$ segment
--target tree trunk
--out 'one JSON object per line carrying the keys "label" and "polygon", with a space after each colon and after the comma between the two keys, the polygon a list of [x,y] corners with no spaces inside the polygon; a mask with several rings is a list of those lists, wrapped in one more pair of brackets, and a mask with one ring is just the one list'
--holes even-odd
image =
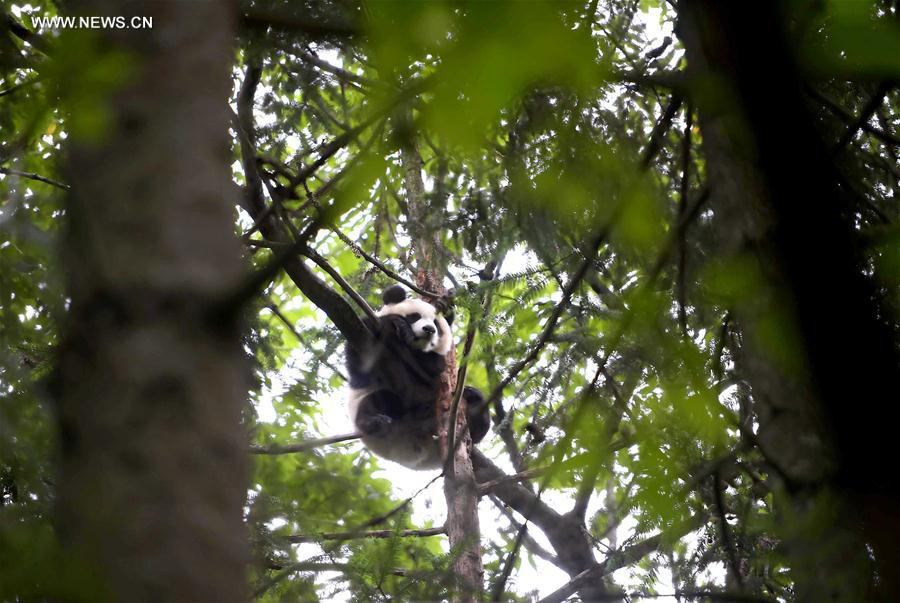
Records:
{"label": "tree trunk", "polygon": [[[56,381],[61,438],[58,508],[61,536],[73,554],[85,562],[111,601],[221,602],[246,600],[244,575],[247,556],[242,516],[246,487],[245,437],[239,418],[247,394],[238,326],[210,309],[241,280],[240,250],[234,235],[227,135],[233,29],[231,5],[208,2],[146,2],[130,3],[124,14],[153,17],[153,28],[100,31],[104,52],[124,53],[133,69],[120,87],[109,93],[100,107],[74,106],[73,111],[108,110],[107,126],[96,139],[72,135],[67,176],[73,188],[66,209],[68,222],[63,247],[70,299]],[[109,0],[90,4],[90,15],[123,15],[122,4]]]}
{"label": "tree trunk", "polygon": [[[448,512],[446,526],[453,561],[452,565],[457,587],[453,598],[455,602],[476,602],[481,600],[483,577],[478,510],[479,497],[471,457],[472,442],[466,426],[465,401],[460,400],[454,432],[456,440],[461,440],[452,451],[448,450],[450,404],[457,384],[457,366],[455,345],[446,358],[446,367],[441,377],[436,405],[438,432],[442,457],[446,460],[448,453],[454,455],[451,462],[445,462],[444,490]],[[430,208],[426,201],[422,176],[422,160],[412,140],[401,150],[409,210],[408,218],[417,260],[417,286],[441,295],[446,293],[442,283],[445,267],[441,254],[440,224],[436,223],[436,208]]]}
{"label": "tree trunk", "polygon": [[[895,478],[894,427],[878,415],[883,397],[896,390],[898,360],[885,309],[880,307],[853,224],[852,193],[839,183],[839,175],[805,105],[786,32],[785,18],[778,3],[763,2],[750,11],[728,3],[682,0],[679,11],[681,32],[693,77],[714,75],[722,86],[717,97],[701,98],[701,126],[718,232],[733,233],[722,245],[725,253],[753,252],[767,286],[739,302],[735,311],[744,337],[738,366],[751,384],[759,422],[758,437],[760,448],[784,479],[785,491],[777,493],[781,505],[785,549],[792,559],[798,601],[849,600],[899,600],[897,535],[900,531],[900,498]],[[781,351],[766,345],[766,329],[783,324],[790,358],[779,357]]]}

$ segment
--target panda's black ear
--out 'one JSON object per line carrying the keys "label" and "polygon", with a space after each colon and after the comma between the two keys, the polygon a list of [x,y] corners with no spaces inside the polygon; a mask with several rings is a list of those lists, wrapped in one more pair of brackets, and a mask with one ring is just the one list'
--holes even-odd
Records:
{"label": "panda's black ear", "polygon": [[394,285],[384,290],[382,297],[383,301],[386,305],[400,303],[406,299],[406,291],[400,284]]}

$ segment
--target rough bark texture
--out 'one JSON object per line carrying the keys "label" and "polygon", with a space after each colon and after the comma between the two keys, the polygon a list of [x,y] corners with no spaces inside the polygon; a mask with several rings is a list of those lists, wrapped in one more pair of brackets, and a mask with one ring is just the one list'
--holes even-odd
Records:
{"label": "rough bark texture", "polygon": [[[479,497],[471,459],[472,441],[467,429],[464,400],[460,400],[455,429],[455,439],[462,439],[458,446],[454,446],[452,463],[447,465],[443,483],[448,512],[446,527],[453,559],[452,568],[456,579],[457,589],[453,601],[472,602],[481,600],[483,576],[478,509]],[[411,143],[402,149],[402,157],[409,210],[409,222],[417,258],[417,287],[440,294],[445,294],[442,275],[440,230],[433,226],[434,214],[426,202],[422,173],[422,160],[415,146]],[[442,456],[446,459],[448,452],[448,431],[451,402],[457,383],[457,364],[454,346],[446,358],[446,367],[441,377],[435,411],[438,415],[438,434]]]}
{"label": "rough bark texture", "polygon": [[[786,486],[780,497],[786,551],[792,556],[798,601],[900,600],[896,536],[900,531],[900,507],[895,472],[894,427],[878,415],[882,399],[896,388],[898,360],[884,308],[880,309],[853,224],[853,194],[840,184],[837,170],[807,111],[792,62],[783,16],[777,3],[763,2],[749,11],[732,4],[707,1],[680,2],[681,33],[694,77],[714,75],[725,85],[714,98],[700,99],[704,147],[719,232],[730,232],[739,240],[723,241],[724,251],[751,250],[759,259],[767,281],[765,295],[742,301],[736,310],[743,336],[741,369],[751,384],[759,422],[760,450],[778,465]],[[765,314],[774,306],[786,314],[797,341],[794,363],[776,362],[777,354],[759,345]]]}
{"label": "rough bark texture", "polygon": [[417,286],[436,293],[444,293],[443,282],[443,263],[441,259],[440,221],[434,208],[427,203],[422,175],[423,162],[416,147],[410,142],[401,149],[408,208],[408,227],[412,238],[416,257],[417,279]]}
{"label": "rough bark texture", "polygon": [[[756,163],[757,153],[755,142],[731,107],[725,106],[721,97],[710,96],[701,104],[699,113],[711,206],[714,210],[714,232],[722,259],[734,260],[742,254],[756,262],[756,267],[765,271],[765,280],[752,296],[748,296],[733,310],[744,338],[736,360],[739,372],[753,384],[755,407],[760,424],[758,434],[760,446],[790,479],[799,482],[808,482],[820,479],[834,462],[823,440],[809,376],[805,366],[780,365],[774,361],[775,351],[759,334],[765,320],[779,322],[778,313],[790,310],[786,278],[781,266],[773,261],[770,237],[775,218],[766,200],[766,190]],[[711,67],[703,51],[696,25],[685,8],[682,12],[679,31],[690,63],[688,71],[695,82],[709,76]],[[794,323],[796,316],[783,316],[782,327]],[[780,336],[789,339],[794,335],[781,331]],[[735,138],[744,137],[744,144],[736,144]],[[798,439],[789,434],[806,434]]]}
{"label": "rough bark texture", "polygon": [[244,568],[247,557],[242,512],[246,486],[245,436],[239,416],[247,394],[238,325],[210,318],[210,308],[238,285],[242,274],[239,246],[234,236],[227,136],[232,29],[230,5],[210,2],[103,2],[90,3],[89,14],[151,16],[153,29],[101,31],[104,47],[126,52],[133,62],[132,76],[108,98],[109,126],[98,140],[72,140],[68,176],[73,188],[67,204],[68,231],[63,248],[71,300],[57,379],[61,445],[58,503],[61,535],[75,555],[89,565],[110,601],[220,602],[245,600]]}

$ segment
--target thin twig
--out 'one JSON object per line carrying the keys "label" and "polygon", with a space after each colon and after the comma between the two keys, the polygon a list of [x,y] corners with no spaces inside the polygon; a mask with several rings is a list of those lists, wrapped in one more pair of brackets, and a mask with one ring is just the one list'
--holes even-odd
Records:
{"label": "thin twig", "polygon": [[12,94],[21,89],[39,82],[43,79],[41,76],[36,76],[29,79],[23,81],[8,88],[4,90],[0,90],[0,97],[3,97]]}
{"label": "thin twig", "polygon": [[269,302],[267,306],[274,315],[281,320],[284,325],[288,328],[298,341],[305,347],[321,362],[335,373],[345,382],[349,381],[348,377],[340,370],[331,363],[326,356],[308,344],[305,339],[285,315],[281,311],[278,305],[270,298]]}
{"label": "thin twig", "polygon": [[72,188],[70,186],[61,182],[33,173],[6,168],[0,168],[0,174],[3,174],[20,177],[45,183],[64,190],[68,191]]}
{"label": "thin twig", "polygon": [[546,467],[530,469],[513,474],[503,476],[503,477],[478,484],[479,494],[484,495],[488,493],[499,485],[510,482],[531,480],[544,474],[550,469]]}
{"label": "thin twig", "polygon": [[345,292],[363,311],[372,321],[377,322],[378,318],[374,311],[360,294],[316,251],[309,247],[305,247],[299,251],[311,260],[333,278]]}
{"label": "thin twig", "polygon": [[442,477],[442,473],[439,473],[434,477],[420,489],[391,510],[382,515],[366,521],[357,528],[362,530],[382,523],[391,517],[400,512],[410,504],[412,500],[428,488],[436,481]]}
{"label": "thin twig", "polygon": [[592,264],[601,246],[606,239],[617,216],[618,208],[607,225],[601,228],[591,243],[589,252],[569,281],[558,304],[554,308],[544,327],[543,331],[527,355],[513,366],[505,378],[496,386],[485,403],[491,404],[500,397],[506,386],[514,380],[523,369],[536,360],[544,347],[549,341],[564,310],[568,305],[575,290]]}
{"label": "thin twig", "polygon": [[259,598],[274,586],[292,574],[301,571],[311,571],[315,572],[324,571],[343,571],[347,569],[347,564],[335,563],[326,563],[305,561],[303,562],[293,563],[283,567],[280,572],[264,581],[252,594],[253,598]]}
{"label": "thin twig", "polygon": [[361,247],[346,236],[335,224],[329,227],[338,237],[342,241],[350,247],[356,253],[360,255],[370,263],[376,267],[389,277],[403,284],[414,292],[424,297],[435,299],[442,297],[437,294],[418,287],[412,282],[393,271],[373,256],[364,251]]}
{"label": "thin twig", "polygon": [[502,600],[506,585],[513,569],[515,560],[518,556],[519,551],[527,534],[527,518],[526,521],[520,526],[515,540],[504,561],[503,567],[495,583],[492,587],[490,600],[493,602],[498,602]]}

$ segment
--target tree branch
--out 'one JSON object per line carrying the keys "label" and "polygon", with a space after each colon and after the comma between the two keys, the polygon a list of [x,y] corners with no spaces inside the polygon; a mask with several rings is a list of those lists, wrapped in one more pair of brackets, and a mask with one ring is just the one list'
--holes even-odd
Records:
{"label": "tree branch", "polygon": [[722,493],[724,485],[721,479],[719,467],[712,473],[713,481],[713,490],[716,510],[720,524],[721,544],[726,553],[729,563],[730,574],[737,584],[740,589],[743,589],[743,579],[740,571],[740,567],[726,516],[726,511]]}
{"label": "tree branch", "polygon": [[[706,515],[698,515],[681,525],[651,537],[613,553],[601,564],[595,564],[576,575],[572,580],[546,597],[540,600],[539,603],[561,603],[591,581],[595,581],[620,569],[634,564],[649,554],[662,549],[665,542],[672,542],[697,529],[705,523]],[[626,596],[622,593],[610,593],[605,596],[594,600],[600,601],[607,600],[619,601]]]}
{"label": "tree branch", "polygon": [[340,541],[373,538],[414,537],[426,537],[442,535],[446,535],[446,529],[442,526],[430,528],[402,530],[403,531],[389,530],[359,531],[323,533],[311,536],[295,535],[289,535],[282,538],[277,537],[293,544],[297,543],[316,542],[323,540],[336,540]]}
{"label": "tree branch", "polygon": [[504,483],[530,480],[545,474],[549,469],[547,467],[530,469],[513,474],[500,477],[489,481],[478,484],[480,494],[484,495],[489,493],[497,486]]}
{"label": "tree branch", "polygon": [[848,145],[855,137],[858,131],[866,125],[872,116],[883,102],[886,95],[893,87],[895,83],[888,81],[881,82],[876,90],[865,104],[857,118],[852,122],[835,146],[834,151],[838,152]]}
{"label": "tree branch", "polygon": [[251,454],[266,455],[278,455],[302,452],[323,446],[357,439],[361,437],[360,433],[355,432],[353,433],[308,440],[294,444],[286,445],[254,446],[250,446],[248,450]]}
{"label": "tree branch", "polygon": [[651,133],[650,139],[642,156],[640,164],[643,170],[648,168],[658,153],[661,148],[663,136],[668,132],[674,117],[681,106],[682,102],[682,98],[680,94],[674,93],[671,97],[667,106],[662,115],[655,125]]}
{"label": "tree branch", "polygon": [[520,525],[514,543],[505,560],[501,571],[494,585],[492,586],[490,600],[493,602],[499,602],[503,597],[507,582],[512,572],[513,566],[524,539],[527,535],[527,518],[526,522]]}
{"label": "tree branch", "polygon": [[290,33],[302,33],[312,37],[320,38],[336,36],[343,37],[354,37],[362,31],[355,25],[349,22],[324,19],[308,19],[295,13],[255,10],[243,12],[240,19],[241,25],[245,28],[265,33],[269,28]]}
{"label": "tree branch", "polygon": [[334,279],[338,284],[364,312],[373,322],[377,322],[378,318],[375,313],[362,296],[315,250],[306,245],[300,252],[311,260]]}
{"label": "tree branch", "polygon": [[302,50],[294,50],[303,60],[323,70],[333,74],[344,80],[367,86],[373,86],[374,82],[366,77],[355,74],[349,71],[329,63],[319,58],[310,52]]}
{"label": "tree branch", "polygon": [[[581,521],[569,514],[563,515],[555,511],[536,494],[527,488],[511,480],[485,456],[475,448],[472,455],[476,476],[479,482],[496,484],[493,488],[494,495],[521,515],[525,520],[538,526],[544,533],[556,552],[560,567],[570,575],[574,576],[595,564],[592,545]],[[587,580],[580,586],[583,599],[593,600],[606,592],[601,586]]]}
{"label": "tree branch", "polygon": [[652,74],[647,74],[642,71],[634,71],[614,70],[609,77],[610,81],[635,84],[641,86],[668,88],[670,90],[677,93],[682,93],[687,91],[686,79],[683,72],[679,71],[658,71]]}
{"label": "tree branch", "polygon": [[416,492],[402,502],[386,513],[380,516],[371,519],[358,526],[359,531],[370,527],[382,523],[403,510],[410,504],[412,500],[429,487],[443,475],[439,473],[425,484],[425,485]]}
{"label": "tree branch", "polygon": [[[808,86],[805,91],[843,121],[847,123],[854,123],[854,117],[841,106],[823,94]],[[859,123],[858,127],[872,135],[887,145],[895,147],[900,147],[900,138],[873,126],[866,120]]]}
{"label": "tree branch", "polygon": [[[530,553],[547,561],[558,567],[561,566],[559,559],[554,555],[542,547],[536,540],[526,533],[523,542],[526,548]],[[520,530],[522,526],[516,519],[512,511],[504,505],[500,499],[491,494],[490,499],[516,530]]]}
{"label": "tree branch", "polygon": [[[326,313],[351,346],[364,351],[372,342],[372,336],[347,301],[314,274],[296,254],[305,241],[290,243],[289,253],[282,253],[268,267],[270,272],[276,268],[283,268],[301,291],[310,301]],[[260,228],[267,240],[274,242],[285,242],[285,236],[279,230],[271,216],[260,218],[266,208],[262,195],[263,187],[256,163],[253,136],[253,98],[261,76],[261,66],[249,65],[237,101],[237,112],[239,120],[238,133],[241,150],[242,163],[247,181],[247,191],[245,206],[253,218],[261,221]],[[237,294],[246,296],[246,291],[266,277],[268,273],[257,273],[257,279]]]}
{"label": "tree branch", "polygon": [[602,375],[607,386],[612,392],[614,402],[612,412],[604,427],[604,433],[609,444],[603,449],[594,451],[593,457],[588,464],[581,482],[577,490],[573,507],[570,513],[583,521],[585,517],[590,500],[593,495],[597,480],[604,465],[608,461],[609,457],[616,449],[611,441],[618,429],[627,407],[604,363],[598,369],[598,373]]}

